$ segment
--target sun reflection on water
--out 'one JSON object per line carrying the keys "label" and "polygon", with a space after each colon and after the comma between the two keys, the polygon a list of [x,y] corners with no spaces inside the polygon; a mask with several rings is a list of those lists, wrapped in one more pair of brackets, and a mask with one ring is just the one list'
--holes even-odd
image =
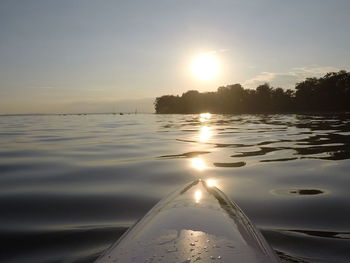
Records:
{"label": "sun reflection on water", "polygon": [[199,190],[197,190],[194,195],[195,202],[198,203],[199,203],[200,199],[201,201],[202,196],[202,192]]}
{"label": "sun reflection on water", "polygon": [[202,126],[204,127],[201,127],[199,136],[199,140],[202,142],[207,142],[212,135],[212,131],[211,131],[210,127],[206,126]]}
{"label": "sun reflection on water", "polygon": [[206,122],[211,118],[211,114],[209,113],[201,113],[199,116],[199,121],[202,122]]}
{"label": "sun reflection on water", "polygon": [[191,161],[192,165],[192,167],[196,169],[196,170],[203,171],[206,167],[205,163],[202,158],[196,157],[197,158],[193,158]]}
{"label": "sun reflection on water", "polygon": [[217,187],[217,181],[213,179],[209,179],[205,181],[207,182],[206,183],[208,187]]}

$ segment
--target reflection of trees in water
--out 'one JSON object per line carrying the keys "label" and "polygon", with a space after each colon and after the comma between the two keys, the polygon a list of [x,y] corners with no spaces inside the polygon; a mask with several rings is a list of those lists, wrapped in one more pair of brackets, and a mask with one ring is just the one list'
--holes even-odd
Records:
{"label": "reflection of trees in water", "polygon": [[343,71],[328,73],[320,78],[308,78],[303,81],[296,84],[294,90],[285,90],[281,88],[274,88],[266,83],[257,87],[255,90],[251,89],[244,89],[240,84],[236,84],[220,87],[214,92],[209,92],[201,93],[195,90],[191,90],[184,93],[180,96],[167,95],[156,98],[154,105],[157,113],[198,113],[202,112],[221,113],[249,113],[276,112],[281,113],[286,112],[309,111],[343,111],[350,110],[350,72]]}
{"label": "reflection of trees in water", "polygon": [[[297,122],[288,124],[289,127],[296,127],[301,129],[309,129],[310,131],[301,133],[311,135],[306,138],[294,140],[287,140],[275,141],[271,143],[284,142],[288,142],[295,143],[291,146],[287,147],[268,147],[267,143],[265,147],[260,147],[260,150],[252,152],[245,152],[240,155],[233,155],[232,157],[252,156],[265,155],[268,153],[281,150],[290,150],[294,151],[293,157],[267,160],[261,160],[262,162],[275,161],[289,161],[298,158],[308,158],[330,160],[342,160],[350,158],[350,136],[346,133],[350,132],[350,115],[342,115],[311,116],[305,115],[297,116]],[[273,121],[272,123],[282,125],[286,123],[280,122]]]}
{"label": "reflection of trees in water", "polygon": [[295,126],[299,128],[309,128],[313,135],[305,139],[299,140],[298,144],[304,145],[309,147],[296,148],[297,153],[302,156],[326,153],[329,156],[319,157],[319,159],[337,160],[350,159],[350,136],[346,133],[350,133],[350,120],[349,115],[327,115],[325,116],[298,116],[299,122]]}
{"label": "reflection of trees in water", "polygon": [[[283,162],[304,159],[343,160],[350,159],[350,114],[328,114],[326,115],[240,115],[216,115],[207,123],[216,135],[214,138],[218,139],[222,135],[232,134],[232,137],[235,143],[226,143],[213,140],[205,142],[196,139],[195,137],[190,140],[177,138],[177,140],[182,142],[195,143],[217,148],[228,148],[234,151],[230,156],[236,161],[221,162],[213,161],[213,165],[217,167],[224,167],[231,168],[244,166],[243,163],[249,166],[249,159],[261,162]],[[184,122],[174,123],[170,126],[164,125],[163,129],[179,129],[186,131],[198,132],[198,126],[201,124],[196,120],[199,116],[191,115],[187,115]],[[253,143],[240,143],[239,136],[251,136],[246,134],[248,131],[253,137],[259,134],[263,134],[276,133],[276,139],[273,135],[266,137],[261,137],[261,140]],[[166,156],[168,158],[191,158],[195,155],[206,154],[210,154],[211,150],[202,152],[178,153]],[[281,138],[280,134],[286,135]],[[302,138],[298,137],[302,134]]]}

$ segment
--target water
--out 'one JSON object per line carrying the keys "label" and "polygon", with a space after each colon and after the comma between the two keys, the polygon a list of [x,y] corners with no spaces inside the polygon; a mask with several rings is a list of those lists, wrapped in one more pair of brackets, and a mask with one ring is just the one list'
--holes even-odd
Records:
{"label": "water", "polygon": [[0,255],[0,262],[91,262],[158,201],[178,187],[199,177],[211,180],[242,208],[285,262],[349,262],[350,258],[350,160],[350,115],[309,116],[305,115],[140,115],[94,115],[0,116],[0,237],[2,244]]}

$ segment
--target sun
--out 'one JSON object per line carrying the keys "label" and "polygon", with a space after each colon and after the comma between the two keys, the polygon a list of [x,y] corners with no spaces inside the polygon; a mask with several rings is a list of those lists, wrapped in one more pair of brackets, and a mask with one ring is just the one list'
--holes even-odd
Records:
{"label": "sun", "polygon": [[218,60],[215,54],[201,54],[194,59],[191,65],[192,74],[197,78],[201,80],[210,80],[217,76],[220,72],[220,65]]}

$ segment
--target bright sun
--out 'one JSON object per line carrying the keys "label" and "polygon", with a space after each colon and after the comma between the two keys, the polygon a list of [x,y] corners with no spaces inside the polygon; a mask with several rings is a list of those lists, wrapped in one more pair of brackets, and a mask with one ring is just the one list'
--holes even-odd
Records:
{"label": "bright sun", "polygon": [[198,56],[193,60],[193,61],[191,65],[191,69],[194,76],[201,80],[210,80],[217,76],[219,74],[220,70],[220,66],[218,60],[215,56],[214,54],[203,54]]}

